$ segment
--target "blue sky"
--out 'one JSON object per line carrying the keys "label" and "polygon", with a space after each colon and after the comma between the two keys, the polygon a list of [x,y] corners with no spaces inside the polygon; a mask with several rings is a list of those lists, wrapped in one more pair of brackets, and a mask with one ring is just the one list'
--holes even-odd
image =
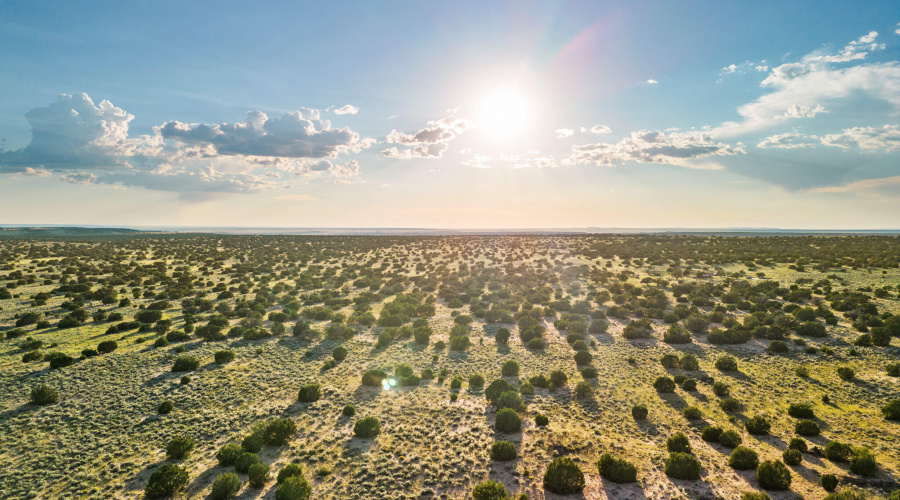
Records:
{"label": "blue sky", "polygon": [[314,4],[270,2],[6,2],[0,28],[0,223],[143,225],[502,228],[507,227],[697,227],[900,228],[900,7],[897,2],[511,2],[337,2]]}

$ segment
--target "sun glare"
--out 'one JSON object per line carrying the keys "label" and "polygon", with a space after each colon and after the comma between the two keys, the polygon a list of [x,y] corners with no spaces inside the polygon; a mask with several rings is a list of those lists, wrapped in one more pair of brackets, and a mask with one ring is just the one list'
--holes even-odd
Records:
{"label": "sun glare", "polygon": [[477,124],[491,134],[503,138],[510,138],[519,135],[528,125],[531,118],[531,111],[530,104],[524,95],[512,89],[498,89],[488,95],[482,100],[477,117]]}

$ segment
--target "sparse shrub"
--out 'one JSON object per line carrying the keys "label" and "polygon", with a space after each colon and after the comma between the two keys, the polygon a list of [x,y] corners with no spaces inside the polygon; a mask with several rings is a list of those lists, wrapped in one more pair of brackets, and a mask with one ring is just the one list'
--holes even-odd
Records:
{"label": "sparse shrub", "polygon": [[789,448],[783,452],[782,457],[783,462],[787,465],[792,466],[799,465],[802,461],[802,453],[798,450]]}
{"label": "sparse shrub", "polygon": [[154,347],[159,348],[165,347],[169,345],[169,341],[164,337],[158,337],[154,342]]}
{"label": "sparse shrub", "polygon": [[369,438],[377,436],[380,432],[381,429],[380,422],[376,417],[370,416],[357,420],[353,430],[355,435],[360,438]]}
{"label": "sparse shrub", "polygon": [[298,393],[298,401],[303,402],[314,402],[319,400],[322,394],[321,388],[320,384],[311,383],[301,387]]}
{"label": "sparse shrub", "polygon": [[657,392],[662,393],[669,393],[674,392],[676,386],[674,381],[670,378],[665,376],[660,376],[654,381],[653,386]]}
{"label": "sparse shrub", "polygon": [[789,349],[786,343],[780,340],[772,340],[767,347],[767,351],[771,354],[778,354],[785,353],[789,351]]}
{"label": "sparse shrub", "polygon": [[715,363],[716,368],[721,371],[738,371],[738,366],[737,361],[734,357],[725,355],[718,358]]}
{"label": "sparse shrub", "polygon": [[32,388],[30,392],[30,403],[34,405],[46,405],[56,403],[59,401],[59,395],[57,390],[45,384],[41,384]]}
{"label": "sparse shrub", "polygon": [[248,470],[248,481],[251,487],[256,488],[262,488],[269,479],[270,467],[269,465],[261,462],[259,462],[250,466]]}
{"label": "sparse shrub", "polygon": [[583,399],[588,398],[592,396],[594,392],[592,387],[590,383],[584,380],[577,383],[574,390],[574,394],[576,398]]}
{"label": "sparse shrub", "polygon": [[237,474],[230,472],[218,474],[212,484],[210,495],[210,499],[215,500],[226,500],[234,497],[235,494],[240,490],[241,482]]}
{"label": "sparse shrub", "polygon": [[852,457],[850,461],[850,468],[851,472],[864,476],[872,476],[876,474],[877,470],[877,463],[875,457],[868,449],[860,447],[856,447],[852,449]]}
{"label": "sparse shrub", "polygon": [[554,493],[561,494],[569,494],[579,492],[584,488],[585,482],[583,473],[571,458],[565,457],[558,457],[551,462],[548,467],[543,479],[543,484],[544,488]]}
{"label": "sparse shrub", "polygon": [[260,427],[259,431],[262,437],[264,444],[272,446],[279,446],[287,444],[287,440],[297,431],[296,423],[292,420],[287,418],[269,420]]}
{"label": "sparse shrub", "polygon": [[187,485],[189,480],[189,476],[186,469],[175,464],[164,464],[155,470],[150,477],[144,491],[146,498],[153,499],[170,497],[184,489]]}
{"label": "sparse shrub", "polygon": [[242,447],[236,443],[232,442],[229,442],[220,447],[216,454],[216,458],[220,466],[228,466],[233,465],[236,460],[244,451]]}
{"label": "sparse shrub", "polygon": [[38,362],[43,361],[44,357],[43,353],[40,351],[32,351],[25,353],[22,357],[22,362],[25,363],[34,362]]}
{"label": "sparse shrub", "polygon": [[745,421],[745,427],[750,434],[759,435],[765,435],[769,432],[771,425],[765,417],[761,416],[755,416]]}
{"label": "sparse shrub", "polygon": [[855,373],[853,369],[848,367],[839,367],[837,370],[838,375],[842,380],[847,381],[851,381],[855,378]]}
{"label": "sparse shrub", "polygon": [[757,481],[762,488],[769,490],[788,490],[792,481],[790,471],[783,462],[770,460],[762,463],[757,467]]}
{"label": "sparse shrub", "polygon": [[741,403],[737,400],[733,398],[728,397],[723,399],[719,401],[719,405],[722,410],[726,412],[733,412],[738,411],[741,407]]}
{"label": "sparse shrub", "polygon": [[886,365],[886,375],[893,377],[900,377],[900,363],[893,363]]}
{"label": "sparse shrub", "polygon": [[699,370],[699,364],[697,358],[692,354],[686,354],[680,359],[679,363],[682,370],[694,371]]}
{"label": "sparse shrub", "polygon": [[291,476],[280,483],[275,493],[275,500],[307,500],[310,498],[312,489],[308,481],[301,475]]}
{"label": "sparse shrub", "polygon": [[510,498],[505,488],[501,483],[491,480],[486,480],[476,485],[472,491],[472,498],[475,500],[506,500]]}
{"label": "sparse shrub", "polygon": [[484,377],[480,374],[474,374],[469,377],[468,383],[469,381],[469,389],[479,389],[483,387],[485,382]]}
{"label": "sparse shrub", "polygon": [[503,345],[503,346],[507,345],[511,334],[509,329],[502,327],[498,329],[498,330],[495,336],[495,340],[498,345]]}
{"label": "sparse shrub", "polygon": [[228,363],[235,359],[235,355],[233,351],[229,350],[219,350],[214,355],[214,359],[216,364],[220,365]]}
{"label": "sparse shrub", "polygon": [[695,391],[697,383],[696,380],[688,378],[684,380],[681,384],[681,388],[686,391],[691,392]]}
{"label": "sparse shrub", "polygon": [[500,432],[510,434],[518,432],[521,428],[521,419],[516,412],[516,411],[510,408],[505,408],[498,411],[495,416],[495,429]]}
{"label": "sparse shrub", "polygon": [[174,403],[170,400],[165,400],[159,404],[157,410],[158,414],[163,414],[163,415],[171,413],[174,409]]}
{"label": "sparse shrub", "polygon": [[639,404],[632,406],[632,417],[636,420],[645,420],[648,414],[648,409],[644,405]]}
{"label": "sparse shrub", "polygon": [[635,466],[627,460],[615,457],[608,453],[603,453],[598,462],[598,471],[603,478],[616,483],[631,483],[637,480],[636,476],[637,470]]}
{"label": "sparse shrub", "polygon": [[534,387],[531,383],[527,382],[522,382],[519,388],[520,393],[524,396],[533,395],[534,393]]}
{"label": "sparse shrub", "polygon": [[568,376],[563,371],[559,370],[555,370],[550,373],[550,382],[553,387],[563,387],[567,384]]}
{"label": "sparse shrub", "polygon": [[692,453],[690,442],[686,436],[683,433],[679,432],[667,438],[667,450],[671,453],[677,452],[680,453]]}
{"label": "sparse shrub", "polygon": [[491,459],[495,461],[507,461],[514,460],[517,456],[517,451],[515,445],[509,441],[504,440],[500,441],[497,441],[492,444],[490,451]]}
{"label": "sparse shrub", "polygon": [[181,355],[176,358],[171,371],[174,372],[180,372],[193,371],[199,368],[200,361],[197,357],[190,355]]}
{"label": "sparse shrub", "polygon": [[257,454],[245,451],[241,454],[238,457],[235,461],[234,464],[236,471],[242,473],[248,473],[251,466],[256,463],[261,462]]}
{"label": "sparse shrub", "polygon": [[523,410],[525,407],[524,403],[519,395],[514,391],[507,391],[499,397],[495,404],[498,410],[509,408],[515,410]]}
{"label": "sparse shrub", "polygon": [[664,470],[666,475],[675,479],[688,480],[695,480],[699,479],[701,470],[701,465],[697,458],[688,453],[678,452],[671,452],[665,462]]}
{"label": "sparse shrub", "polygon": [[196,441],[192,438],[188,436],[175,436],[169,440],[166,449],[166,455],[168,460],[182,460],[188,457],[191,452],[196,446]]}
{"label": "sparse shrub", "polygon": [[714,382],[712,387],[713,391],[718,397],[723,398],[728,397],[730,393],[730,387],[726,383],[719,381]]}
{"label": "sparse shrub", "polygon": [[718,439],[719,444],[726,447],[730,448],[734,448],[742,444],[743,440],[741,435],[737,432],[733,430],[726,430],[721,433]]}
{"label": "sparse shrub", "polygon": [[737,470],[747,470],[756,469],[759,463],[758,454],[752,449],[742,446],[737,446],[729,456],[728,465]]}
{"label": "sparse shrub", "polygon": [[741,496],[741,500],[771,500],[771,497],[767,493],[763,492],[746,492]]}
{"label": "sparse shrub", "polygon": [[549,417],[543,414],[538,413],[535,417],[535,424],[538,426],[545,426],[549,424]]}
{"label": "sparse shrub", "polygon": [[801,420],[796,423],[795,428],[795,432],[802,436],[818,436],[820,433],[820,428],[818,424],[814,421],[810,420]]}

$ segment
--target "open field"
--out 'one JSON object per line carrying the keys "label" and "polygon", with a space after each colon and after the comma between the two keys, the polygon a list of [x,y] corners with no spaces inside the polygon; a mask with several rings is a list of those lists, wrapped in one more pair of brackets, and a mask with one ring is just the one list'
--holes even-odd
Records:
{"label": "open field", "polygon": [[[900,486],[900,425],[882,410],[900,397],[900,346],[900,238],[891,236],[746,238],[705,236],[193,236],[125,235],[113,238],[0,239],[0,498],[143,498],[151,473],[176,463],[189,475],[177,498],[208,498],[214,478],[235,468],[218,462],[216,452],[230,441],[256,449],[244,439],[275,418],[294,423],[282,444],[265,444],[256,453],[272,476],[254,488],[242,472],[237,498],[276,498],[278,473],[289,463],[299,464],[315,498],[471,498],[474,486],[489,479],[502,483],[509,494],[535,499],[740,498],[745,492],[762,491],[755,466],[739,471],[728,464],[733,447],[702,438],[711,425],[732,432],[763,461],[782,461],[785,450],[799,447],[797,421],[812,420],[820,434],[801,436],[807,448],[799,464],[787,466],[790,480],[785,490],[767,489],[771,499],[826,498],[821,476],[835,474],[845,498],[885,498]],[[667,438],[683,432],[701,468],[698,479],[677,479],[666,474]],[[558,457],[570,457],[585,476],[581,492],[561,496],[544,487],[547,466]],[[597,462],[605,452],[632,463],[638,481],[619,484],[599,474]],[[520,431],[500,432],[495,424],[498,407],[509,403],[522,422]],[[190,437],[197,445],[184,459],[166,459],[167,444],[176,436]],[[355,437],[354,423],[371,415],[381,422],[377,437]],[[518,453],[512,461],[491,460],[493,442],[512,441]],[[31,389],[43,384],[58,392],[58,402],[32,404]],[[488,386],[499,378],[513,393],[510,398],[489,398]],[[310,383],[320,384],[318,400],[298,402],[298,390]],[[397,386],[385,385],[373,371],[374,386],[363,385],[363,373],[380,369]],[[831,442],[849,444],[844,461],[824,452]],[[189,354],[199,366],[173,372],[175,359]],[[813,414],[798,419],[787,412],[795,403]],[[759,416],[769,425],[766,433],[750,433]],[[215,362],[219,351],[233,352],[233,361]],[[645,420],[632,416],[636,404],[647,408]],[[697,366],[679,366],[687,353],[696,357]],[[726,355],[736,360],[736,369],[723,369]],[[158,411],[164,400],[174,403],[171,413]],[[549,417],[546,426],[535,423],[538,414]],[[660,391],[667,376],[675,389]]]}

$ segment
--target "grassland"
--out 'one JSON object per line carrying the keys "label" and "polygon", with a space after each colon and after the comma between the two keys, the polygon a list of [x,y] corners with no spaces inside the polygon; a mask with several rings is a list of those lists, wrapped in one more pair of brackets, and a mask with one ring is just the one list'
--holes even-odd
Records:
{"label": "grassland", "polygon": [[[788,491],[768,491],[772,498],[825,498],[820,476],[833,473],[842,480],[838,489],[880,499],[900,487],[900,423],[883,418],[882,406],[900,397],[899,380],[885,371],[900,358],[900,340],[893,336],[886,345],[854,345],[865,330],[872,333],[900,311],[900,242],[895,238],[756,238],[737,243],[740,238],[611,236],[399,237],[136,237],[111,240],[0,240],[0,283],[12,296],[0,300],[0,331],[14,336],[0,341],[0,498],[141,498],[151,473],[165,463],[178,463],[189,471],[189,481],[179,498],[206,498],[215,477],[234,468],[218,465],[215,452],[228,441],[241,442],[255,424],[275,418],[290,418],[298,427],[285,446],[265,446],[258,455],[276,473],[287,463],[302,464],[314,498],[470,498],[473,486],[489,478],[503,483],[509,493],[540,499],[564,498],[543,488],[544,471],[554,457],[572,457],[586,476],[583,491],[565,498],[740,498],[743,493],[760,490],[755,470],[739,471],[728,466],[729,448],[700,438],[704,426],[736,430],[762,460],[779,460],[795,434],[796,419],[786,413],[790,403],[810,403],[822,435],[804,438],[811,450],[793,467]],[[521,387],[530,377],[559,370],[567,375],[567,384],[523,394],[522,432],[507,435],[493,429],[495,409],[468,379],[473,373]],[[818,310],[813,322],[826,327],[826,337],[799,336],[793,323],[781,332],[789,352],[769,354],[770,338],[755,336],[733,346],[709,342],[709,331],[741,328],[751,315],[790,317],[797,307]],[[700,480],[677,480],[665,475],[666,439],[679,431],[687,435],[702,468]],[[57,324],[76,310],[122,314],[124,322],[153,307],[169,322],[114,332],[117,321],[87,319],[62,330]],[[863,476],[820,453],[831,440],[869,449],[879,465],[874,475]],[[385,389],[360,385],[363,372],[375,368],[391,374],[399,363],[436,374],[414,386]],[[596,463],[606,451],[637,466],[638,482],[618,485],[600,477]],[[706,322],[687,344],[667,344],[662,338],[672,324],[686,324],[693,316]],[[186,460],[166,460],[166,443],[176,435],[191,435],[199,444]],[[659,376],[695,378],[697,390],[658,393],[652,385]],[[22,362],[26,352],[64,352],[76,359],[72,365],[51,370],[47,361]],[[376,438],[354,438],[353,423],[361,416],[377,416],[383,429]],[[665,369],[659,359],[668,353],[696,355],[699,370]],[[584,340],[598,376],[584,378],[573,357],[576,340]],[[253,489],[243,473],[238,498],[275,498],[276,480]],[[515,443],[518,458],[508,462],[491,461],[489,447],[500,438]],[[540,349],[523,344],[523,317],[537,310]],[[30,405],[30,389],[44,383],[60,392],[57,404]],[[625,339],[626,326],[642,317],[651,318],[652,333],[644,338]],[[741,407],[725,412],[711,385],[724,381]],[[309,382],[322,384],[322,398],[312,403],[297,402],[298,389]],[[201,367],[188,373],[170,371],[179,354],[198,356]],[[772,424],[768,435],[751,435],[743,422],[762,415]],[[453,327],[464,328],[471,344],[464,350],[449,349]],[[224,317],[223,340],[202,340],[200,331]],[[114,352],[85,357],[80,354],[107,339],[118,342]],[[388,321],[391,304],[406,300],[419,309]],[[736,357],[739,370],[723,372],[714,366],[721,355]],[[189,339],[155,346],[167,332],[189,330]],[[415,340],[412,326],[417,319],[431,332],[426,345]],[[507,359],[519,362],[519,375],[503,377],[500,368]],[[218,366],[214,352],[232,350],[235,360]],[[647,420],[635,420],[630,412],[637,403],[648,408]],[[703,418],[688,421],[681,412],[687,406],[699,408]],[[345,346],[349,356],[329,367],[336,346]],[[27,313],[38,313],[41,324],[14,325]],[[854,293],[854,307],[837,312],[835,303]],[[172,400],[175,410],[163,416],[156,409],[163,400]],[[574,389],[584,379],[592,393],[578,397]],[[496,340],[501,327],[513,332],[507,344]],[[838,367],[852,367],[852,380],[839,378]],[[534,424],[538,413],[549,416],[547,427]],[[347,404],[355,405],[355,417],[341,414]],[[461,389],[450,389],[456,375],[464,379]],[[38,349],[22,344],[28,339],[42,341]],[[769,246],[771,255],[747,256]],[[567,313],[576,324],[557,323]],[[379,321],[366,326],[365,312]]]}

